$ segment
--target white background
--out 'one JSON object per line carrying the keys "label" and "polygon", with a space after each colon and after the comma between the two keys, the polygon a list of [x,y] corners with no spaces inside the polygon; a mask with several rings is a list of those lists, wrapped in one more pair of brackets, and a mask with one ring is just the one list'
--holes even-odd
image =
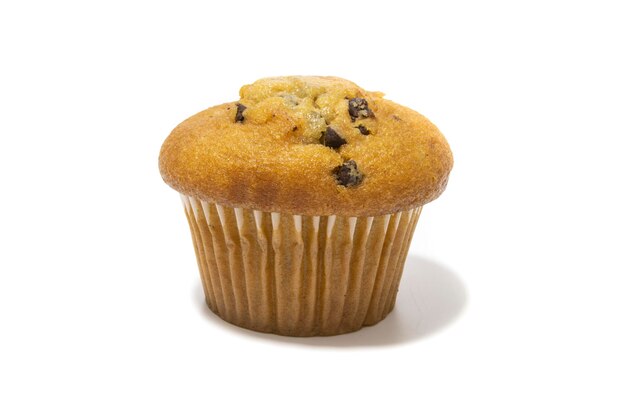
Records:
{"label": "white background", "polygon": [[[0,182],[4,198],[0,206],[0,416],[355,415],[489,416],[626,415],[626,302],[624,167],[626,135],[626,16],[617,1],[569,2],[345,2],[305,2],[145,2],[2,2],[0,9]],[[204,306],[190,237],[178,195],[161,181],[157,166],[159,147],[172,128],[186,117],[209,106],[238,99],[238,88],[261,77],[292,74],[340,75],[425,114],[439,126],[451,144],[456,162],[446,193],[425,208],[414,239],[395,311],[381,324],[353,334],[330,338],[295,339],[242,331],[215,318]]]}

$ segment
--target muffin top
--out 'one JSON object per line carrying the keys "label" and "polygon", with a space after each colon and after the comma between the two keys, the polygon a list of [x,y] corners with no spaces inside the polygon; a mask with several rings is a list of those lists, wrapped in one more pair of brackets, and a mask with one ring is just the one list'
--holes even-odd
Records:
{"label": "muffin top", "polygon": [[383,93],[365,91],[352,82],[337,77],[291,76],[262,79],[241,88],[239,101],[211,107],[187,119],[173,130],[162,146],[159,161],[161,174],[166,183],[181,193],[224,205],[291,214],[314,215],[370,216],[393,213],[423,205],[437,198],[445,189],[453,161],[450,149],[444,137],[434,125],[421,114],[383,98]]}

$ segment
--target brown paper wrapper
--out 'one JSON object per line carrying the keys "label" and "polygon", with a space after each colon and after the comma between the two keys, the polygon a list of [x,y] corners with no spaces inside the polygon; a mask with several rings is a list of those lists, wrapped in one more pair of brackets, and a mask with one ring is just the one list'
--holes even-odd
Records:
{"label": "brown paper wrapper", "polygon": [[334,335],[351,332],[379,322],[393,309],[406,257],[421,208],[376,217],[305,216],[263,212],[248,209],[227,207],[181,195],[191,230],[207,305],[216,314],[225,320],[238,326],[258,331],[294,336]]}

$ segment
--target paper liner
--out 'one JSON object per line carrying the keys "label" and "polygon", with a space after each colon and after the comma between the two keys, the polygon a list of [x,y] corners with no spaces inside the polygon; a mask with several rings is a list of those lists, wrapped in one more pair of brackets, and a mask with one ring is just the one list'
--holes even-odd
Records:
{"label": "paper liner", "polygon": [[376,324],[393,309],[400,279],[412,236],[422,207],[398,213],[372,217],[310,216],[291,215],[222,206],[181,195],[190,227],[207,304],[214,313],[232,324],[257,331],[296,336],[334,335],[355,331],[364,326]]}

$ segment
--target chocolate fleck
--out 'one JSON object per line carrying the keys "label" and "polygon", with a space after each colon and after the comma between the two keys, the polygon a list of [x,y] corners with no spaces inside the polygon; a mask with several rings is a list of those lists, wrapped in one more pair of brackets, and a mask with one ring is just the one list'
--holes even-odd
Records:
{"label": "chocolate fleck", "polygon": [[243,123],[244,119],[243,113],[246,109],[247,107],[239,103],[237,103],[236,106],[237,106],[237,110],[235,118],[235,122],[242,123]]}
{"label": "chocolate fleck", "polygon": [[354,122],[356,119],[372,117],[374,116],[373,112],[369,109],[367,101],[365,99],[357,97],[349,100],[348,105],[348,111],[352,121]]}
{"label": "chocolate fleck", "polygon": [[341,185],[346,187],[355,186],[359,185],[363,179],[363,175],[358,169],[356,162],[353,160],[348,160],[341,165],[337,167],[333,171],[333,173],[337,182]]}
{"label": "chocolate fleck", "polygon": [[357,126],[357,127],[361,134],[365,135],[369,135],[371,133],[369,129],[363,125],[362,125]]}
{"label": "chocolate fleck", "polygon": [[331,148],[336,149],[347,143],[345,139],[340,136],[335,130],[330,127],[327,127],[326,131],[322,134],[321,139],[321,143]]}

